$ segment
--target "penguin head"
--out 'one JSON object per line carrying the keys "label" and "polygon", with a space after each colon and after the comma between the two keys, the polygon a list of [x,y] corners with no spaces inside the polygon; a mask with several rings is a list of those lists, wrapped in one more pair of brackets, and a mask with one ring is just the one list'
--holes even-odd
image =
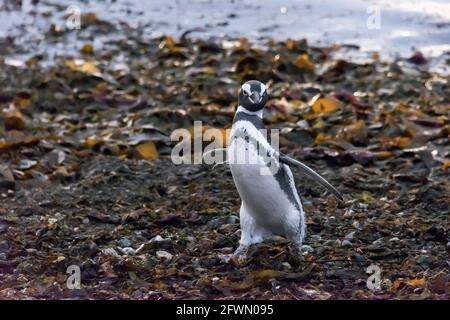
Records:
{"label": "penguin head", "polygon": [[249,111],[255,112],[263,109],[268,99],[268,95],[266,86],[262,82],[255,80],[251,80],[244,83],[240,89],[239,93],[239,97],[238,99],[239,105],[243,107]]}

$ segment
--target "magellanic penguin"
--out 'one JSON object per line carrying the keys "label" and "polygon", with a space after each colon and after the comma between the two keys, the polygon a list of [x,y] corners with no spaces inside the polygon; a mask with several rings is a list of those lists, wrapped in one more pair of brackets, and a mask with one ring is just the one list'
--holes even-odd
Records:
{"label": "magellanic penguin", "polygon": [[268,98],[267,87],[262,83],[254,79],[243,84],[239,92],[238,104],[230,134],[229,144],[227,150],[229,163],[235,185],[242,201],[240,210],[241,237],[239,246],[234,254],[240,260],[245,258],[249,246],[263,241],[274,236],[280,236],[285,237],[294,243],[299,251],[306,233],[305,216],[301,201],[296,188],[290,166],[294,166],[342,200],[341,194],[322,177],[304,164],[281,153],[270,145],[264,133],[263,116],[263,110]]}

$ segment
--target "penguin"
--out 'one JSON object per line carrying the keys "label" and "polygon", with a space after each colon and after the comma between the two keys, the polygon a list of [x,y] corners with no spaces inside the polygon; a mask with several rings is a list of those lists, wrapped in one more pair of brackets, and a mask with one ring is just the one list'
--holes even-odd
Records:
{"label": "penguin", "polygon": [[235,185],[241,199],[240,218],[241,235],[239,246],[233,254],[240,261],[245,260],[248,248],[253,245],[275,236],[282,236],[291,241],[299,253],[306,233],[305,215],[301,200],[298,194],[290,166],[298,168],[301,172],[323,186],[341,200],[342,196],[335,188],[322,177],[306,165],[274,149],[270,144],[264,133],[263,111],[268,98],[267,88],[261,81],[251,80],[244,83],[239,90],[238,101],[238,106],[233,120],[227,152],[228,161]]}

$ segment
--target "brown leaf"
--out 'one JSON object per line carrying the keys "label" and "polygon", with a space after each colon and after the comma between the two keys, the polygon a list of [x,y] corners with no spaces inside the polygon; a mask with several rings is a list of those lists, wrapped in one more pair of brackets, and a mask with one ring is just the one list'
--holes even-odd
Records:
{"label": "brown leaf", "polygon": [[0,139],[0,151],[6,150],[22,146],[28,146],[33,145],[39,142],[39,139],[35,137],[30,136],[26,136],[22,131],[13,130],[6,132],[6,136],[4,139]]}
{"label": "brown leaf", "polygon": [[136,150],[139,156],[145,159],[154,160],[158,158],[159,157],[159,153],[154,143],[152,142],[145,142],[136,146]]}
{"label": "brown leaf", "polygon": [[416,278],[409,280],[405,281],[405,282],[407,285],[415,287],[424,285],[425,283],[425,278]]}
{"label": "brown leaf", "polygon": [[16,110],[12,110],[14,111],[5,112],[2,117],[4,118],[5,126],[7,130],[23,130],[25,126],[25,121],[24,123],[23,115],[20,111]]}
{"label": "brown leaf", "polygon": [[300,54],[296,59],[294,62],[294,65],[299,69],[303,71],[311,72],[314,71],[315,67],[313,63],[310,60],[308,55],[306,54]]}
{"label": "brown leaf", "polygon": [[64,61],[64,65],[70,69],[70,70],[83,73],[100,77],[102,75],[101,74],[99,70],[93,61],[88,61],[81,59],[67,59],[65,60]]}
{"label": "brown leaf", "polygon": [[320,113],[329,113],[334,111],[343,107],[343,103],[336,99],[331,96],[324,96],[321,94],[319,94],[314,97],[313,98],[310,103],[313,112],[317,114]]}
{"label": "brown leaf", "polygon": [[31,100],[29,97],[25,97],[17,96],[19,97],[15,97],[13,101],[14,106],[18,108],[25,108],[30,106],[31,104]]}
{"label": "brown leaf", "polygon": [[84,44],[80,51],[84,54],[92,55],[94,53],[94,49],[92,44],[91,43],[87,43],[85,44]]}
{"label": "brown leaf", "polygon": [[368,131],[364,121],[360,120],[359,120],[354,123],[348,126],[344,127],[343,131],[342,132],[343,138],[348,141],[359,144],[367,144],[368,140]]}
{"label": "brown leaf", "polygon": [[90,136],[85,139],[85,145],[89,148],[93,148],[98,145],[102,143],[103,142],[101,138],[94,136]]}

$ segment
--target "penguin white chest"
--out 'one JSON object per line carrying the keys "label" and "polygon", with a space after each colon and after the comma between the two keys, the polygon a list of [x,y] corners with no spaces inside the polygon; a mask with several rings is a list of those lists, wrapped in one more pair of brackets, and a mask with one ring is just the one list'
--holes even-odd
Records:
{"label": "penguin white chest", "polygon": [[[230,167],[236,187],[242,200],[246,213],[250,215],[258,224],[274,234],[279,235],[293,234],[298,232],[301,212],[289,199],[287,195],[282,189],[279,182],[270,171],[266,163],[267,159],[261,156],[261,150],[255,145],[256,140],[264,152],[273,152],[273,150],[261,133],[251,126],[243,125],[234,127],[231,134],[232,139],[228,151],[228,158],[230,163]],[[245,130],[243,131],[251,137],[241,136],[233,138],[237,130]],[[284,168],[288,170],[290,174],[290,168]],[[296,194],[295,186],[291,185],[293,187]]]}

